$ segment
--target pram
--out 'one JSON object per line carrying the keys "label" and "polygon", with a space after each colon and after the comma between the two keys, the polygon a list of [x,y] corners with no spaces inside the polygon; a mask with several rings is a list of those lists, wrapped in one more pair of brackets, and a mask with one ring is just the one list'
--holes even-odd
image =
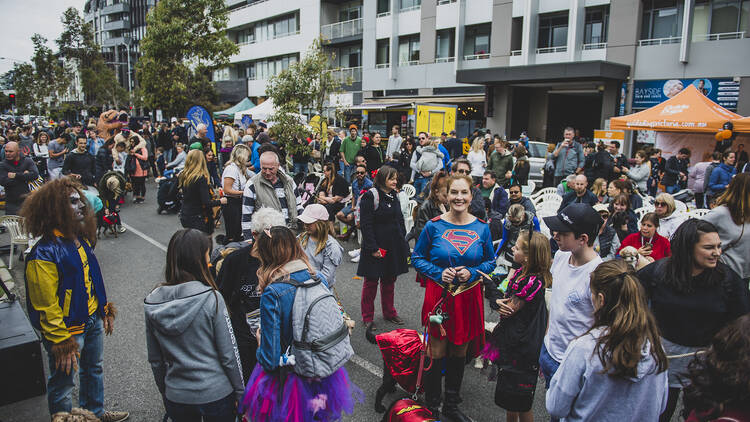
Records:
{"label": "pram", "polygon": [[297,188],[296,194],[302,198],[302,206],[303,208],[310,204],[314,203],[316,190],[321,181],[321,178],[311,173],[303,178],[301,173],[294,177]]}
{"label": "pram", "polygon": [[182,200],[178,185],[179,183],[177,177],[160,180],[157,192],[157,200],[158,206],[157,213],[160,214],[163,212],[172,213],[178,213],[181,207],[181,200]]}

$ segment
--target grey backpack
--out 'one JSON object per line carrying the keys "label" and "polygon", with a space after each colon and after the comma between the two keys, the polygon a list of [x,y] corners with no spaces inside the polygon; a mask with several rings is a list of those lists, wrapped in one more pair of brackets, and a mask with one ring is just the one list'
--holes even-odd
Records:
{"label": "grey backpack", "polygon": [[278,281],[297,286],[293,305],[292,318],[292,328],[293,338],[290,354],[295,356],[294,372],[299,375],[310,378],[323,378],[329,376],[344,365],[354,354],[350,343],[348,327],[345,325],[341,310],[336,299],[329,289],[318,276],[313,276],[310,280],[299,282],[291,279]]}

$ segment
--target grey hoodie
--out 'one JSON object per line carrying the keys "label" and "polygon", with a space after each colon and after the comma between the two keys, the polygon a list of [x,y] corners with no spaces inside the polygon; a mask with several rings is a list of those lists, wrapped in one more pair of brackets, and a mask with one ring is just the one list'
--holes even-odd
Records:
{"label": "grey hoodie", "polygon": [[612,377],[602,373],[603,368],[598,355],[594,350],[597,339],[602,334],[603,328],[596,328],[571,342],[566,351],[561,364],[551,381],[551,385],[546,395],[546,407],[551,416],[567,422],[574,421],[656,421],[666,405],[668,389],[668,370],[657,374],[658,366],[652,356],[650,343],[644,344],[641,350],[641,358],[638,364],[636,377],[626,379]]}
{"label": "grey hoodie", "polygon": [[161,286],[152,291],[144,301],[148,357],[159,391],[171,402],[189,404],[203,404],[216,401],[233,393],[238,401],[242,399],[244,386],[238,349],[225,302],[220,294],[197,280],[172,286]]}

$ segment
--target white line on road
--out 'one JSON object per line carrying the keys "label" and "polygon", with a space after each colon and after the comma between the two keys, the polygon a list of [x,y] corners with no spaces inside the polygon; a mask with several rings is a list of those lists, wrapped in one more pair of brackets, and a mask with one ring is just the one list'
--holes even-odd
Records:
{"label": "white line on road", "polygon": [[[355,354],[351,359],[351,361],[377,377],[381,379],[383,374],[381,369],[375,365],[361,357]],[[166,252],[168,247],[140,231],[127,224],[123,223],[123,227],[165,252]]]}

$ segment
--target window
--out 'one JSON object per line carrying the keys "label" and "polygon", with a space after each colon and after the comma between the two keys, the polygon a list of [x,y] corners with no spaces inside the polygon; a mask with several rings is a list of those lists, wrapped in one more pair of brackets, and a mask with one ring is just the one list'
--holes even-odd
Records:
{"label": "window", "polygon": [[446,29],[437,31],[436,36],[436,59],[446,59],[454,57],[455,47],[455,28]]}
{"label": "window", "polygon": [[385,14],[390,12],[390,0],[377,0],[377,13],[378,15]]}
{"label": "window", "polygon": [[355,2],[353,3],[349,3],[342,7],[339,11],[339,22],[342,22],[360,18],[361,16],[361,12],[362,6],[361,2]]}
{"label": "window", "polygon": [[251,27],[238,31],[237,36],[237,43],[239,44],[254,43],[256,39],[255,36],[255,27]]}
{"label": "window", "polygon": [[291,14],[285,15],[275,19],[269,20],[267,26],[267,39],[272,39],[295,34],[299,31],[299,21],[297,13],[293,13]]}
{"label": "window", "polygon": [[609,5],[586,8],[584,32],[584,44],[593,44],[606,43],[607,40]]}
{"label": "window", "polygon": [[421,0],[399,0],[400,4],[400,10],[405,11],[416,9],[420,7],[421,5]]}
{"label": "window", "polygon": [[347,68],[352,67],[361,67],[361,47],[358,45],[353,45],[351,46],[345,46],[337,49],[336,54],[334,61],[334,66],[337,67]]}
{"label": "window", "polygon": [[466,27],[465,39],[463,51],[464,56],[471,56],[488,55],[490,52],[490,36],[491,24],[482,24],[480,25],[470,26]]}
{"label": "window", "polygon": [[387,67],[390,63],[390,39],[386,38],[387,39],[381,39],[376,41],[376,67]]}
{"label": "window", "polygon": [[[750,12],[750,0],[697,0],[694,7],[693,30],[693,40],[698,41],[702,41],[708,39],[722,39],[739,38],[739,32],[747,31],[748,25],[748,15]],[[717,35],[712,37],[709,35]]]}
{"label": "window", "polygon": [[563,12],[561,13],[555,13],[540,15],[539,18],[539,30],[538,43],[537,47],[541,49],[544,48],[563,47],[567,45],[568,21],[568,12]]}
{"label": "window", "polygon": [[644,0],[644,6],[643,10],[641,39],[654,39],[678,37],[681,35],[682,17],[682,3],[677,0]]}
{"label": "window", "polygon": [[412,64],[409,62],[418,62],[420,58],[419,56],[420,44],[419,34],[412,35],[399,37],[399,65],[407,65]]}
{"label": "window", "polygon": [[249,79],[267,79],[279,73],[298,61],[298,54],[288,55],[262,59],[246,64],[245,71],[245,76]]}

